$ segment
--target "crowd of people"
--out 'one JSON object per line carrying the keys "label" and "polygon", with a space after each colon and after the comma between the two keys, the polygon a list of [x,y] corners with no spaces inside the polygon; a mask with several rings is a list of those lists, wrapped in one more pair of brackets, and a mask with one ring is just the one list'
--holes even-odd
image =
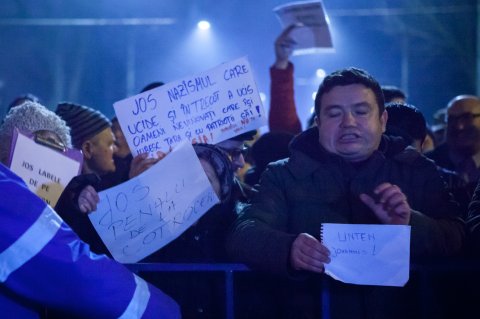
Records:
{"label": "crowd of people", "polygon": [[[420,108],[407,103],[407,96],[398,88],[381,84],[365,70],[353,67],[341,69],[326,76],[318,89],[314,113],[304,129],[298,117],[294,94],[294,64],[289,60],[296,43],[290,38],[294,25],[284,29],[275,42],[275,63],[270,67],[271,84],[268,133],[258,136],[258,131],[249,131],[216,144],[195,144],[194,149],[211,184],[220,201],[180,236],[141,262],[243,263],[253,271],[237,285],[236,312],[238,318],[321,318],[325,305],[320,302],[322,290],[328,285],[330,318],[395,318],[461,315],[468,291],[458,281],[430,278],[435,306],[426,310],[422,306],[426,301],[415,280],[400,288],[396,287],[350,285],[325,276],[325,267],[331,260],[329,249],[322,243],[319,232],[322,223],[411,225],[411,263],[474,258],[480,251],[480,98],[472,95],[457,95],[446,106],[442,133],[432,131]],[[131,154],[117,118],[110,119],[94,108],[71,102],[59,102],[54,113],[32,95],[25,95],[13,101],[0,127],[0,184],[3,194],[0,260],[1,288],[0,307],[17,318],[105,317],[140,318],[220,318],[224,317],[222,280],[199,273],[156,273],[134,274],[114,259],[89,220],[88,214],[96,209],[99,199],[98,192],[122,183],[146,171],[170,154],[158,152],[155,157]],[[41,137],[63,148],[76,148],[83,153],[82,172],[67,185],[54,209],[27,189],[24,182],[8,168],[14,129]],[[445,299],[438,291],[447,292],[446,296],[465,300],[438,305]],[[142,92],[164,84],[156,82],[145,87]]]}

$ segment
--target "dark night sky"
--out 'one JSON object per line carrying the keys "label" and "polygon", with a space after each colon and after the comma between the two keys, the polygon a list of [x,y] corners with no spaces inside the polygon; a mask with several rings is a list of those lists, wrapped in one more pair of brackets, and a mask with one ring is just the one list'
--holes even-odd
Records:
{"label": "dark night sky", "polygon": [[[210,0],[116,1],[5,0],[0,2],[0,95],[1,115],[5,114],[6,107],[15,96],[27,92],[37,94],[46,106],[53,110],[59,101],[68,100],[100,109],[108,116],[113,116],[112,103],[139,92],[148,82],[157,81],[169,82],[215,66],[221,63],[247,55],[253,67],[259,90],[267,94],[266,108],[268,108],[269,80],[268,70],[274,59],[273,42],[282,29],[272,10],[276,6],[290,1],[272,0],[254,1],[250,0],[214,1]],[[396,1],[324,0],[324,5],[330,18],[336,52],[293,57],[292,61],[295,65],[295,95],[300,116],[304,124],[313,105],[312,95],[320,83],[314,78],[316,68],[322,68],[329,72],[348,66],[357,66],[369,70],[381,83],[400,86],[408,92],[409,102],[421,108],[429,120],[436,109],[445,106],[449,99],[458,94],[476,94],[476,33],[477,23],[476,0],[438,1],[402,0]],[[58,25],[38,26],[40,19],[88,19],[98,23],[103,19],[138,18],[168,18],[175,22],[169,25],[108,25],[84,26]],[[202,18],[210,20],[212,27],[209,43],[202,42],[194,37],[196,22]],[[69,25],[75,20],[60,20]]]}

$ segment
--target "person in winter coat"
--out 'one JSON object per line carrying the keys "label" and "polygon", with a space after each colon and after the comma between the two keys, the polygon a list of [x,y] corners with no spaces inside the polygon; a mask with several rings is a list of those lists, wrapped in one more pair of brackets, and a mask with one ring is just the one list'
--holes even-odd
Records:
{"label": "person in winter coat", "polygon": [[[264,173],[256,194],[249,205],[244,207],[227,240],[227,249],[233,260],[246,263],[250,268],[292,279],[286,283],[286,299],[276,303],[287,308],[280,314],[288,318],[319,318],[321,311],[319,274],[324,273],[324,265],[330,262],[330,251],[320,242],[320,228],[322,223],[375,224],[411,225],[411,260],[421,257],[454,255],[461,251],[464,242],[465,232],[463,221],[456,217],[458,206],[451,198],[434,163],[412,148],[405,148],[405,144],[383,135],[388,116],[384,108],[384,100],[379,83],[363,69],[347,68],[333,73],[326,77],[320,86],[315,100],[316,126],[296,135],[290,146],[291,158],[270,164]],[[330,284],[330,308],[332,318],[400,318],[411,317],[415,301],[408,286],[403,288],[349,285],[325,278]]]}

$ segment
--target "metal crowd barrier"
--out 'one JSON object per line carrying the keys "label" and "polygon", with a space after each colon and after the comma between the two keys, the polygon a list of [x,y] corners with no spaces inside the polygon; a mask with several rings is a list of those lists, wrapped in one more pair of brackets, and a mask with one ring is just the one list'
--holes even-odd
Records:
{"label": "metal crowd barrier", "polygon": [[[242,264],[216,263],[138,263],[134,264],[125,264],[129,269],[136,273],[143,272],[223,272],[225,280],[225,319],[234,319],[234,272],[240,272],[251,271],[248,267]],[[456,275],[468,272],[475,272],[480,278],[480,259],[470,260],[459,259],[453,260],[446,260],[442,259],[419,263],[412,264],[410,269],[411,273],[415,273],[419,275],[422,287],[422,291],[428,291],[427,286],[429,282],[425,279],[430,275],[444,275],[442,274]],[[330,297],[327,279],[322,281],[322,319],[330,319],[330,310],[329,303]],[[427,309],[423,309],[424,314],[422,317],[427,318],[429,317]],[[424,293],[426,298],[429,298],[428,293]]]}
{"label": "metal crowd barrier", "polygon": [[233,272],[249,271],[248,267],[242,264],[205,263],[137,263],[135,264],[125,264],[129,269],[136,273],[141,272],[216,272],[223,272],[225,277],[225,294],[226,302],[225,309],[226,307],[225,319],[234,319],[234,296],[233,292],[234,284]]}

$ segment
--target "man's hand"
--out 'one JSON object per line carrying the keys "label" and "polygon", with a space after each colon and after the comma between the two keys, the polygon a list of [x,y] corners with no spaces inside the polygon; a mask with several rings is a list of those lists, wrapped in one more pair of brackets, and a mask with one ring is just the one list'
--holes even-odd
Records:
{"label": "man's hand", "polygon": [[306,233],[302,233],[297,236],[292,245],[290,255],[290,262],[292,267],[296,270],[306,270],[320,273],[324,273],[324,264],[330,262],[329,254],[330,255],[329,250],[314,237]]}
{"label": "man's hand", "polygon": [[289,58],[293,51],[296,42],[292,39],[290,35],[291,31],[297,27],[303,26],[303,24],[297,23],[298,24],[293,24],[284,29],[278,37],[275,42],[275,53],[276,59],[274,65],[275,68],[282,69],[286,69],[288,66]]}
{"label": "man's hand", "polygon": [[157,158],[150,158],[148,157],[148,153],[142,153],[133,158],[133,159],[130,166],[129,177],[130,178],[136,177],[161,160],[169,153],[164,153],[160,151],[157,151]]}
{"label": "man's hand", "polygon": [[375,214],[383,224],[408,225],[410,220],[411,210],[405,195],[398,186],[387,183],[382,183],[374,189],[374,194],[379,197],[376,201],[370,196],[366,194],[361,194],[360,198]]}
{"label": "man's hand", "polygon": [[78,199],[78,208],[79,206],[81,212],[87,214],[97,209],[97,205],[99,201],[99,197],[97,192],[96,191],[91,185],[87,185],[80,193]]}

